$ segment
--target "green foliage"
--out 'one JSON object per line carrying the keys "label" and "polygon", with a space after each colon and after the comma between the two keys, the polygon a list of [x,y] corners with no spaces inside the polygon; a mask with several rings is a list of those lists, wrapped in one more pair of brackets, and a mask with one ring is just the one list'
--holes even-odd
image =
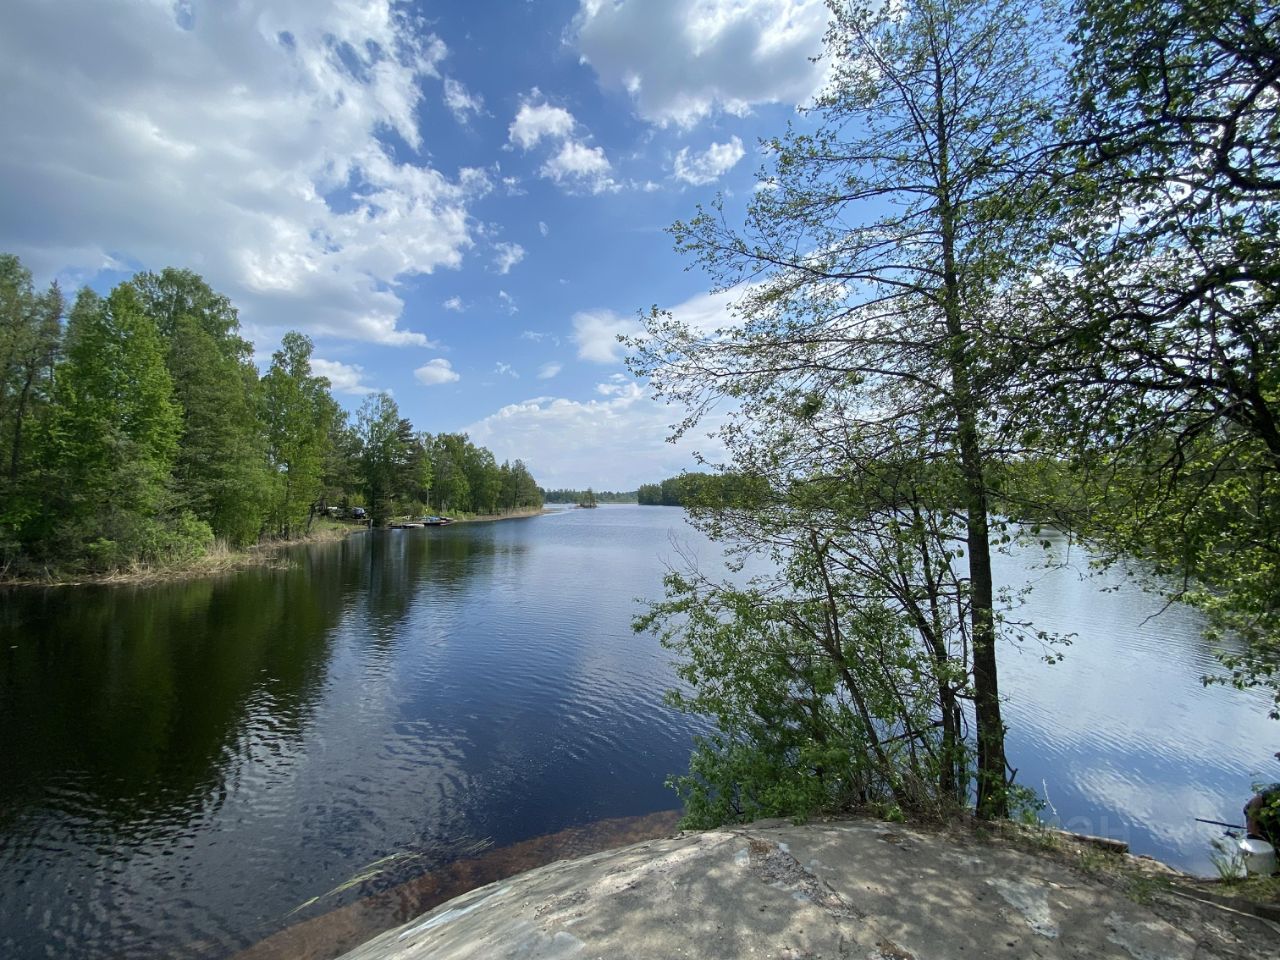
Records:
{"label": "green foliage", "polygon": [[[884,674],[850,674],[843,688],[864,707],[857,750],[876,755],[876,781],[902,810],[965,797],[968,780],[956,701],[961,695],[974,701],[977,809],[983,817],[1003,816],[1009,809],[996,651],[999,617],[990,558],[1004,536],[991,508],[992,483],[1009,448],[997,432],[1008,389],[1031,356],[1006,337],[1010,316],[1021,313],[1010,292],[1037,262],[1054,218],[1043,159],[1051,155],[1053,107],[1063,85],[1046,32],[1058,26],[1055,4],[976,0],[943,5],[911,0],[894,6],[836,3],[825,45],[833,76],[812,110],[820,119],[811,132],[793,131],[766,144],[772,165],[740,231],[729,226],[721,203],[672,228],[677,247],[709,271],[719,289],[736,291],[735,323],[709,337],[655,311],[630,361],[665,397],[690,409],[684,431],[722,398],[734,407],[718,434],[730,453],[729,474],[752,479],[744,495],[705,497],[694,518],[710,535],[730,538],[744,553],[804,551],[790,594],[829,597],[823,637],[849,629],[848,653],[866,645],[890,658]],[[659,491],[655,497],[688,502],[687,493]],[[928,690],[928,702],[905,696],[905,690]],[[920,732],[946,726],[937,744]]]}
{"label": "green foliage", "polygon": [[713,508],[746,505],[763,499],[768,492],[767,485],[761,479],[727,471],[720,473],[688,473],[653,484],[642,484],[638,490],[637,499],[640,504]]}
{"label": "green foliage", "polygon": [[[540,491],[544,502],[555,504],[575,504],[581,502],[585,494],[584,490],[561,488]],[[594,498],[600,503],[637,503],[637,491],[593,491]]]}
{"label": "green foliage", "polygon": [[174,501],[208,523],[215,535],[236,546],[251,543],[258,539],[266,515],[270,484],[257,401],[257,374],[250,363],[223,349],[195,316],[183,315],[173,321],[166,361],[174,383],[174,397],[183,412],[182,431],[173,472]]}
{"label": "green foliage", "polygon": [[[819,811],[896,809],[917,816],[939,816],[963,801],[969,780],[969,754],[960,736],[958,698],[969,694],[957,584],[951,579],[901,580],[889,570],[905,573],[920,563],[942,570],[918,545],[930,521],[922,516],[903,525],[883,506],[870,517],[847,502],[818,507],[802,494],[796,502],[779,506],[757,541],[772,543],[776,573],[757,576],[746,588],[676,573],[666,578],[667,597],[636,622],[637,629],[656,630],[665,645],[677,653],[682,687],[667,696],[672,705],[713,720],[717,733],[699,739],[688,774],[671,780],[684,801],[689,824],[699,826],[766,816],[807,817]],[[852,526],[860,532],[849,538],[834,538],[824,531]]]}
{"label": "green foliage", "polygon": [[409,422],[400,418],[398,407],[388,394],[380,393],[369,396],[357,414],[356,434],[360,442],[360,470],[364,488],[366,505],[374,525],[383,525],[395,512],[397,502],[404,502],[419,492],[418,485],[421,476],[419,467],[425,456]]}
{"label": "green foliage", "polygon": [[427,469],[431,470],[430,507],[440,513],[459,512],[485,513],[540,508],[543,503],[543,495],[523,461],[519,460],[498,465],[490,450],[474,445],[465,434],[440,434],[429,438],[426,445]]}
{"label": "green foliage", "polygon": [[271,366],[262,383],[262,417],[266,433],[267,460],[272,479],[268,518],[269,529],[279,536],[288,537],[302,532],[309,523],[323,492],[324,470],[330,437],[330,426],[336,414],[336,405],[328,393],[328,381],[312,374],[310,361],[314,346],[308,337],[291,331],[284,336],[280,350],[274,353]]}
{"label": "green foliage", "polygon": [[0,254],[0,564],[10,563],[20,552],[19,531],[39,505],[42,496],[35,479],[38,449],[33,440],[43,429],[51,408],[54,366],[60,345],[63,298],[55,281],[44,294],[35,294],[30,274],[14,256]]}
{"label": "green foliage", "polygon": [[42,438],[42,479],[48,491],[41,510],[23,527],[23,538],[37,555],[84,560],[90,569],[107,570],[138,560],[156,562],[187,550],[190,540],[208,541],[209,528],[170,508],[167,483],[177,450],[182,414],[173,397],[172,381],[165,366],[163,341],[132,288],[121,284],[105,300],[85,290],[78,296],[67,327],[64,359],[55,374],[55,405]]}
{"label": "green foliage", "polygon": [[312,342],[297,332],[286,333],[265,377],[259,378],[233,304],[189,270],[138,274],[103,298],[87,289],[79,293],[63,334],[61,293],[55,284],[39,295],[17,257],[0,256],[0,572],[14,575],[116,571],[142,564],[186,564],[198,559],[218,540],[234,546],[304,532],[327,502],[366,499],[379,522],[401,509],[418,510],[431,499],[437,461],[458,509],[491,511],[541,505],[539,489],[522,461],[497,465],[491,453],[459,435],[416,434],[387,395],[370,398],[353,426],[311,367]]}
{"label": "green foliage", "polygon": [[1272,713],[1280,717],[1280,499],[1280,66],[1280,12],[1264,3],[1082,0],[1074,40],[1078,51],[1072,75],[1075,109],[1062,124],[1075,168],[1060,196],[1071,217],[1053,249],[1052,269],[1038,288],[1041,316],[1052,319],[1027,339],[1041,359],[1012,410],[1021,423],[1050,436],[1061,454],[1069,502],[1054,504],[1051,515],[1110,550],[1113,556],[1138,556],[1158,575],[1152,585],[1205,611],[1233,681],[1242,686],[1270,685],[1277,696]]}

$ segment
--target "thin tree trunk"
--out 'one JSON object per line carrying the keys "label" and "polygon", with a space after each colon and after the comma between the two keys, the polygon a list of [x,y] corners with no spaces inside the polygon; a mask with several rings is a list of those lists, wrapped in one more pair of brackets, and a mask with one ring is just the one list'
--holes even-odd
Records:
{"label": "thin tree trunk", "polygon": [[994,623],[994,595],[991,565],[987,494],[971,368],[970,343],[964,325],[961,306],[963,295],[955,256],[956,212],[952,204],[949,164],[949,136],[942,65],[935,57],[935,118],[938,150],[938,211],[943,261],[943,284],[940,293],[947,334],[950,341],[949,358],[956,436],[966,508],[966,532],[970,578],[970,613],[974,658],[974,690],[977,743],[977,815],[985,820],[1008,816],[1005,770],[1004,732],[999,699]]}
{"label": "thin tree trunk", "polygon": [[22,436],[26,404],[33,384],[35,373],[35,366],[29,366],[27,376],[18,400],[15,416],[9,475],[11,484],[16,484],[21,460],[21,453]]}

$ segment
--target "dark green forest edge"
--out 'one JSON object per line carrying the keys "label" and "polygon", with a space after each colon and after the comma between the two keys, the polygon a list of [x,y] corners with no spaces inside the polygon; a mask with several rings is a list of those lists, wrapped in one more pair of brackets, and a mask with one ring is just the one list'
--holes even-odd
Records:
{"label": "dark green forest edge", "polygon": [[715,507],[738,505],[749,502],[765,492],[761,486],[763,478],[746,476],[728,470],[717,473],[687,473],[652,484],[642,484],[637,491],[637,502],[642,505]]}
{"label": "dark green forest edge", "polygon": [[232,304],[189,270],[139,274],[104,296],[81,289],[69,311],[57,283],[37,294],[30,274],[15,256],[0,257],[0,581],[52,581],[141,570],[192,570],[243,560],[242,547],[311,536],[337,508],[361,506],[375,526],[397,515],[428,512],[493,514],[540,509],[541,493],[523,462],[497,464],[491,452],[471,443],[465,435],[418,433],[387,394],[370,395],[352,419],[330,395],[328,381],[311,372],[311,340],[296,332],[286,334],[265,375],[259,376]]}
{"label": "dark green forest edge", "polygon": [[695,525],[767,574],[724,582],[692,569],[668,576],[665,597],[636,622],[678,653],[683,683],[670,702],[715,721],[677,787],[692,825],[856,809],[930,818],[970,808],[988,819],[1036,806],[1006,761],[996,645],[1019,644],[1053,664],[1070,638],[1041,634],[993,584],[991,555],[1012,545],[1050,543],[1049,529],[1088,542],[1097,560],[1143,571],[1149,586],[1203,611],[1226,668],[1220,680],[1280,692],[1280,324],[1280,6],[1250,1],[1081,0],[1072,7],[1014,0],[908,0],[892,5],[834,2],[825,52],[833,77],[814,107],[815,133],[788,132],[763,145],[767,160],[741,229],[718,202],[672,228],[677,247],[735,296],[734,321],[712,334],[655,309],[629,347],[631,370],[689,413],[677,436],[712,413],[727,454],[719,483],[693,477],[640,487],[639,502],[684,503]]}
{"label": "dark green forest edge", "polygon": [[578,504],[587,499],[588,495],[598,503],[629,503],[633,504],[637,502],[637,495],[635,491],[604,491],[596,492],[590,489],[582,490],[561,488],[542,491],[544,501],[549,504]]}

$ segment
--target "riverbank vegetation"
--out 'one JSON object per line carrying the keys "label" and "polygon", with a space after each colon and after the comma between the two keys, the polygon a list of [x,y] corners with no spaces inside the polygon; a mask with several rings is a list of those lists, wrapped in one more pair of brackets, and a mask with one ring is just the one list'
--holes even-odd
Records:
{"label": "riverbank vegetation", "polygon": [[69,306],[57,283],[37,293],[30,274],[14,256],[0,254],[0,575],[9,580],[56,580],[145,569],[199,570],[211,560],[264,541],[295,539],[311,531],[330,505],[363,504],[376,524],[398,511],[434,509],[493,513],[542,505],[537,485],[522,462],[497,464],[492,454],[463,435],[418,433],[387,394],[372,395],[352,419],[333,398],[327,381],[312,371],[312,341],[297,332],[286,333],[265,374],[259,375],[232,304],[189,270],[137,274],[104,296],[84,288]]}
{"label": "riverbank vegetation", "polygon": [[665,598],[638,621],[681,655],[684,686],[673,702],[716,721],[676,784],[694,824],[864,806],[928,816],[974,803],[980,817],[1004,817],[1023,799],[1005,755],[996,645],[1015,641],[1053,663],[1061,641],[1018,621],[1015,601],[993,582],[991,555],[1048,522],[1088,539],[1103,558],[1137,557],[1160,577],[1157,585],[1205,612],[1213,632],[1243,644],[1227,662],[1238,685],[1277,684],[1280,653],[1280,12],[1262,4],[1079,0],[1072,9],[1014,0],[911,0],[892,7],[834,2],[825,51],[833,73],[806,126],[763,144],[769,160],[742,228],[734,228],[720,202],[671,228],[677,245],[734,296],[734,321],[713,334],[655,310],[630,346],[632,369],[690,412],[681,432],[718,407],[730,474],[752,478],[755,496],[734,502],[679,492],[696,523],[736,554],[768,557],[771,572],[744,583],[673,572]]}
{"label": "riverbank vegetation", "polygon": [[637,496],[638,502],[643,505],[682,506],[700,505],[704,507],[719,506],[725,507],[733,505],[742,506],[760,498],[767,492],[760,482],[760,478],[752,477],[730,471],[715,472],[689,472],[657,483],[640,485]]}

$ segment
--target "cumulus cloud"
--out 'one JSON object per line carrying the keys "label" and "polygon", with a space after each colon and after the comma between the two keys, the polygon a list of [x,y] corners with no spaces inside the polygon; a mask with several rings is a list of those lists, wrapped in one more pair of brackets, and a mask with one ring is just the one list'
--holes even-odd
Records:
{"label": "cumulus cloud", "polygon": [[[724,456],[721,444],[700,434],[673,444],[667,442],[672,421],[680,419],[680,412],[650,399],[635,383],[631,389],[585,401],[543,396],[506,406],[465,428],[473,441],[491,449],[498,460],[522,458],[545,487],[579,487],[591,484],[607,489],[636,489],[640,484],[696,467],[693,449],[715,460]],[[709,430],[719,422],[708,422]]]}
{"label": "cumulus cloud", "polygon": [[513,296],[504,290],[499,290],[497,295],[501,308],[510,315],[515,315],[518,311],[518,307]]}
{"label": "cumulus cloud", "polygon": [[512,365],[506,362],[498,361],[495,365],[494,372],[499,375],[508,376],[515,379],[519,379],[519,375]]}
{"label": "cumulus cloud", "polygon": [[377,392],[376,388],[363,383],[364,371],[363,367],[357,364],[347,364],[313,357],[310,362],[314,373],[327,379],[333,390],[350,395],[361,396]]}
{"label": "cumulus cloud", "polygon": [[638,397],[644,393],[638,384],[623,374],[619,373],[612,375],[607,382],[596,384],[595,391],[602,396],[623,397]]}
{"label": "cumulus cloud", "polygon": [[544,238],[548,236],[550,231],[549,227],[544,221],[538,221],[538,228],[540,233]]}
{"label": "cumulus cloud", "polygon": [[634,319],[622,316],[610,310],[596,310],[576,313],[572,319],[573,330],[572,339],[578,348],[578,358],[598,363],[617,363],[623,358],[623,348],[617,339],[619,335],[633,335],[641,331],[640,324]]}
{"label": "cumulus cloud", "polygon": [[582,0],[572,30],[581,59],[594,69],[603,87],[627,91],[640,117],[657,124],[689,127],[718,110],[741,115],[760,103],[803,103],[820,87],[826,72],[822,64],[810,62],[820,52],[829,12],[821,0],[624,0]]}
{"label": "cumulus cloud", "polygon": [[601,147],[591,147],[579,142],[571,140],[562,144],[560,150],[543,165],[541,173],[558,184],[578,184],[595,193],[617,190],[621,186],[610,177],[612,167]]}
{"label": "cumulus cloud", "polygon": [[[21,254],[38,273],[67,269],[91,273],[117,260],[149,267],[190,266],[235,300],[249,324],[393,344],[426,344],[425,335],[401,327],[400,279],[458,266],[474,241],[469,205],[491,187],[485,172],[465,169],[452,177],[413,159],[427,153],[417,118],[424,79],[436,77],[447,48],[394,0],[225,3],[201,0],[178,4],[67,0],[58,4],[20,0],[7,6],[0,38],[0,83],[7,95],[0,174],[6,196],[0,247]],[[390,135],[405,145],[394,156],[382,141]]]}
{"label": "cumulus cloud", "polygon": [[443,84],[443,102],[460,124],[466,125],[472,115],[479,115],[483,110],[483,100],[479,95],[469,92],[463,84],[453,78],[445,78]]}
{"label": "cumulus cloud", "polygon": [[453,312],[462,313],[465,309],[465,305],[461,297],[456,295],[444,301],[442,305],[445,309]]}
{"label": "cumulus cloud", "polygon": [[674,162],[674,174],[676,178],[693,185],[705,185],[713,182],[736,165],[746,154],[741,139],[735,135],[726,143],[714,143],[704,152],[691,154],[687,147],[681,149],[676,156]]}
{"label": "cumulus cloud", "polygon": [[494,265],[495,271],[501,275],[508,274],[511,268],[523,260],[526,251],[520,244],[508,242],[501,242],[494,245],[495,256]]}
{"label": "cumulus cloud", "polygon": [[414,371],[415,378],[421,383],[428,386],[447,384],[461,380],[460,375],[452,369],[451,363],[446,359],[436,357]]}
{"label": "cumulus cloud", "polygon": [[541,93],[535,88],[521,105],[515,118],[509,126],[509,141],[526,150],[533,148],[544,139],[559,140],[567,138],[574,132],[576,120],[568,110],[545,102],[536,102]]}
{"label": "cumulus cloud", "polygon": [[540,366],[537,373],[537,378],[545,380],[553,378],[559,374],[563,368],[561,363],[556,362],[547,362]]}
{"label": "cumulus cloud", "polygon": [[508,142],[528,151],[545,141],[554,149],[540,169],[540,175],[570,190],[583,190],[595,194],[620,189],[620,185],[612,177],[612,166],[602,147],[589,145],[583,137],[576,135],[579,124],[569,111],[542,101],[542,93],[535,87],[523,102],[509,129]]}

